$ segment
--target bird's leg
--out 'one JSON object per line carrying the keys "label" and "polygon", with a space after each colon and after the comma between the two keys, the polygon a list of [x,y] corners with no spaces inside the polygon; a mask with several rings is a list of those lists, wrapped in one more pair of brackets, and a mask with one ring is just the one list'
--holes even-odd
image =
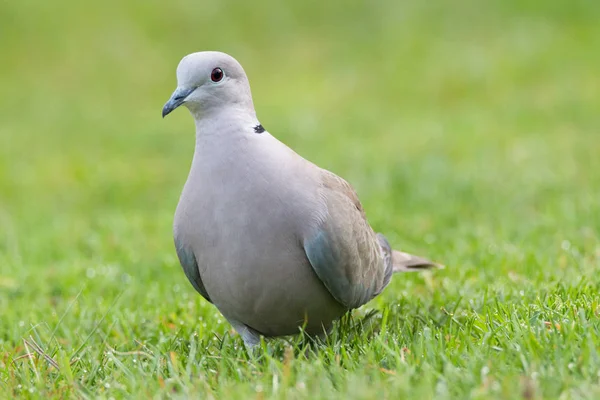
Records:
{"label": "bird's leg", "polygon": [[241,336],[247,349],[252,351],[257,348],[260,343],[260,334],[253,329],[242,323],[229,318],[226,318],[232,326],[237,333]]}

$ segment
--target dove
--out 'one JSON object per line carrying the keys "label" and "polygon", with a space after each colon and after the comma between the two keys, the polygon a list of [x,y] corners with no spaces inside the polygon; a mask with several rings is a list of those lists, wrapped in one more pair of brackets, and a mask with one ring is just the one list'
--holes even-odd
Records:
{"label": "dove", "polygon": [[182,105],[188,109],[195,121],[195,149],[190,170],[176,209],[173,228],[175,247],[181,265],[192,286],[208,301],[212,303],[239,334],[248,348],[259,344],[261,336],[266,338],[299,334],[303,329],[308,335],[321,336],[331,331],[333,323],[346,313],[365,304],[382,292],[395,272],[419,271],[439,267],[436,263],[404,252],[393,250],[385,237],[371,228],[355,191],[345,180],[303,158],[269,133],[257,119],[248,79],[240,63],[226,53],[208,51],[189,54],[182,59],[177,68],[177,87],[162,111],[163,118]]}

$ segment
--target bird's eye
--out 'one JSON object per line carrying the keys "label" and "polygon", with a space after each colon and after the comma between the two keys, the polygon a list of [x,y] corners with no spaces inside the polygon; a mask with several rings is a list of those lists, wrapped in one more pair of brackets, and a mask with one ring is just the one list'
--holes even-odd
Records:
{"label": "bird's eye", "polygon": [[211,73],[211,79],[213,82],[217,82],[221,81],[224,75],[224,74],[221,68],[214,68]]}

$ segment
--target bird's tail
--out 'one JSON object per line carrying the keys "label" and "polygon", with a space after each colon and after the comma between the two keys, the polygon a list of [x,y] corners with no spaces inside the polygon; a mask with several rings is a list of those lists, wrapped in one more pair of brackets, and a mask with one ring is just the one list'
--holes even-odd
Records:
{"label": "bird's tail", "polygon": [[387,285],[393,273],[400,272],[416,272],[433,269],[441,269],[445,266],[433,262],[427,259],[403,252],[391,249],[390,245],[385,236],[378,232],[377,237],[384,254],[384,262],[387,267],[386,272],[385,284]]}
{"label": "bird's tail", "polygon": [[427,259],[407,253],[395,250],[392,250],[392,258],[393,272],[417,272],[425,270],[434,269],[440,269],[444,268],[444,266],[433,262]]}

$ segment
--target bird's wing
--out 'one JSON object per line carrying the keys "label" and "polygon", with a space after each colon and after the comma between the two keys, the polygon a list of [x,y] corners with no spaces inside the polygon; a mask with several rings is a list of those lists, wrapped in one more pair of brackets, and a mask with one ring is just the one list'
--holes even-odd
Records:
{"label": "bird's wing", "polygon": [[331,293],[340,303],[349,308],[357,308],[375,297],[389,282],[392,272],[389,249],[386,241],[388,252],[383,249],[379,238],[368,224],[364,211],[354,190],[345,180],[326,170],[321,170],[321,188],[327,209],[327,215],[315,231],[303,241],[304,249],[309,260],[317,275]]}
{"label": "bird's wing", "polygon": [[175,245],[177,254],[186,276],[192,285],[207,301],[212,302],[205,288],[201,278],[195,256],[192,250],[186,247],[184,243],[175,236]]}

